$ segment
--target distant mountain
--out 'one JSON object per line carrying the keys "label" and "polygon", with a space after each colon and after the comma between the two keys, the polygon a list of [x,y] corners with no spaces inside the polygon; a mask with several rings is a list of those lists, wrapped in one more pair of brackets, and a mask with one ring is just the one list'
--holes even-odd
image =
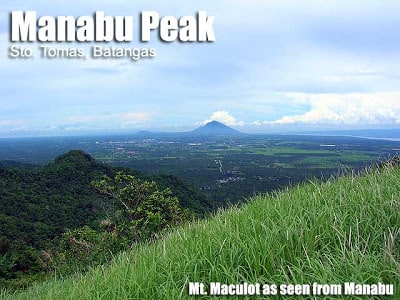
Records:
{"label": "distant mountain", "polygon": [[153,132],[147,131],[139,131],[135,134],[140,135],[144,135],[153,134]]}
{"label": "distant mountain", "polygon": [[221,123],[217,121],[212,121],[200,127],[188,133],[195,135],[210,135],[208,136],[217,135],[242,135],[243,133]]}

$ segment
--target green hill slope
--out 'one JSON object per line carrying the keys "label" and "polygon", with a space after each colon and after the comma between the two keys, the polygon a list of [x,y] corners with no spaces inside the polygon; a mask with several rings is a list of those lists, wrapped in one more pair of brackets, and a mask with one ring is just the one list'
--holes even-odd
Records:
{"label": "green hill slope", "polygon": [[[20,294],[3,294],[3,298],[38,299],[188,299],[197,298],[188,295],[188,282],[203,282],[208,290],[210,282],[233,283],[266,283],[279,285],[291,283],[308,284],[316,283],[341,285],[346,282],[394,284],[395,294],[384,299],[400,299],[400,171],[398,167],[389,166],[358,176],[346,176],[323,183],[310,183],[281,192],[273,196],[260,196],[244,207],[221,212],[214,217],[176,230],[153,243],[139,245],[131,251],[118,256],[112,264],[94,269],[84,275],[78,275],[74,278],[39,284]],[[319,296],[315,299],[342,299],[346,296]],[[315,296],[297,296],[296,299],[309,299]],[[353,296],[350,299],[364,299],[369,297]],[[206,296],[199,298],[207,299],[212,297]]]}

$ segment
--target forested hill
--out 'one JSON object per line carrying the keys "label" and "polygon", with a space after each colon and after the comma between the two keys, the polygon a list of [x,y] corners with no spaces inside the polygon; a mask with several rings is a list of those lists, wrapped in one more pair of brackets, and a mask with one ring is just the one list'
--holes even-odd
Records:
{"label": "forested hill", "polygon": [[42,168],[32,170],[18,166],[18,168],[0,168],[0,235],[12,241],[19,240],[36,247],[41,245],[46,241],[59,235],[67,228],[73,228],[92,223],[102,212],[102,207],[108,203],[104,197],[98,195],[90,182],[104,174],[110,174],[112,171],[106,167],[98,164],[89,156],[79,151],[73,151],[59,157],[52,163]]}
{"label": "forested hill", "polygon": [[[121,169],[99,163],[89,155],[80,150],[74,150],[56,158],[53,162],[43,167],[36,167],[31,165],[15,164],[11,162],[0,163],[0,259],[17,255],[15,261],[22,263],[19,267],[24,273],[33,262],[35,250],[44,249],[52,239],[57,238],[68,229],[72,230],[87,225],[96,228],[111,206],[112,202],[105,196],[98,193],[92,182],[100,179],[105,175],[112,177]],[[210,203],[204,195],[177,178],[170,176],[161,175],[156,178],[146,178],[133,169],[123,169],[127,173],[148,180],[155,180],[161,188],[170,188],[173,195],[177,197],[183,207],[187,208],[196,214],[203,214],[211,209]]]}
{"label": "forested hill", "polygon": [[[101,164],[82,151],[74,150],[58,157],[51,163],[44,167],[38,168],[26,167],[9,163],[0,167],[0,236],[9,239],[20,239],[31,245],[38,246],[47,240],[55,237],[67,229],[71,229],[85,225],[91,225],[105,213],[109,204],[106,198],[98,193],[91,183],[95,180],[99,180],[103,175],[112,176],[120,169]],[[199,214],[209,211],[211,206],[207,199],[193,188],[175,177],[161,175],[154,179],[164,188],[169,187],[173,193],[180,201],[181,205]],[[125,171],[137,176],[142,177],[139,173],[131,169],[125,169]]]}

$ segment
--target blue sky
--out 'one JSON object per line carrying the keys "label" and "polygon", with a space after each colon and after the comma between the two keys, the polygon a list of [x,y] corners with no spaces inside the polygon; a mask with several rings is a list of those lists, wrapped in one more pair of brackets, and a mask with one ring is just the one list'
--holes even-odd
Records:
{"label": "blue sky", "polygon": [[[91,133],[134,132],[141,130],[186,131],[214,119],[246,132],[262,132],[349,128],[395,128],[400,126],[400,31],[400,1],[353,0],[349,1],[278,1],[256,0],[156,1],[152,0],[130,1],[55,1],[45,0],[33,2],[3,0],[0,4],[0,43],[3,54],[0,58],[0,136],[70,135]],[[62,59],[10,59],[7,55],[9,46],[9,13],[14,10],[36,10],[38,15],[71,15],[75,16],[90,15],[101,9],[108,15],[127,15],[136,18],[142,10],[157,10],[161,16],[170,15],[176,16],[193,15],[200,9],[215,17],[214,29],[216,38],[215,43],[163,43],[154,38],[151,42],[144,44],[135,39],[132,43],[115,45],[122,47],[155,47],[157,57],[133,62],[126,58],[117,60],[88,58],[84,60]],[[70,44],[57,46],[84,47],[88,53],[92,44]],[[27,45],[37,52],[40,43]]]}

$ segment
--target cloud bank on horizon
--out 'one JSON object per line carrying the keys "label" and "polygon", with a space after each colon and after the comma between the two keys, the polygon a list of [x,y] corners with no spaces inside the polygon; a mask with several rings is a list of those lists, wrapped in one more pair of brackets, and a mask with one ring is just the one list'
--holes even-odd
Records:
{"label": "cloud bank on horizon", "polygon": [[[124,47],[154,47],[157,51],[157,57],[133,62],[128,59],[36,59],[22,60],[1,56],[0,91],[0,136],[81,134],[107,132],[130,132],[140,130],[160,130],[173,131],[188,130],[213,119],[249,132],[281,129],[374,128],[394,128],[400,126],[400,40],[397,33],[400,28],[399,1],[351,1],[337,0],[300,2],[287,0],[281,1],[252,0],[185,2],[173,1],[163,2],[142,0],[133,2],[127,0],[86,2],[73,0],[61,1],[62,5],[46,0],[33,3],[5,0],[0,5],[0,44],[5,53],[9,47],[9,13],[14,10],[36,10],[39,15],[91,15],[94,11],[103,10],[108,15],[128,15],[136,18],[142,10],[156,10],[162,15],[193,15],[200,9],[215,17],[214,27],[216,43],[163,43],[155,39],[145,45],[135,40],[131,44],[114,45]],[[91,45],[67,45],[84,47],[88,53]],[[39,48],[38,43],[29,46]]]}

